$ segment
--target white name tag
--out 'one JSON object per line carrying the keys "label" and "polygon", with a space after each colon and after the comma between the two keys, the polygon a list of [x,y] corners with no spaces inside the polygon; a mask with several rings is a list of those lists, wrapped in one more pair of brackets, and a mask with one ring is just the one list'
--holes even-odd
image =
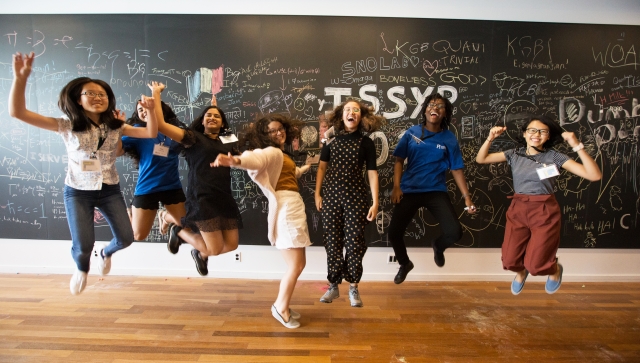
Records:
{"label": "white name tag", "polygon": [[237,137],[233,134],[229,134],[231,135],[223,136],[219,136],[219,138],[222,142],[224,144],[238,141]]}
{"label": "white name tag", "polygon": [[536,171],[541,181],[542,180],[559,175],[559,172],[555,164],[552,164],[547,166],[541,167],[536,169]]}
{"label": "white name tag", "polygon": [[163,145],[159,144],[155,144],[154,147],[153,151],[153,155],[164,157],[167,157],[169,152],[169,148]]}
{"label": "white name tag", "polygon": [[97,159],[84,159],[80,161],[81,165],[81,170],[84,172],[100,172],[101,170],[101,165],[99,160]]}

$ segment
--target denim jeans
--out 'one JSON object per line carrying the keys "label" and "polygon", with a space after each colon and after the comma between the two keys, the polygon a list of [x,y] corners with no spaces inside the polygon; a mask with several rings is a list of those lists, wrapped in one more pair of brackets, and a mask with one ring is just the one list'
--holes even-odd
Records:
{"label": "denim jeans", "polygon": [[407,227],[420,207],[424,207],[430,212],[439,224],[442,234],[432,241],[432,247],[439,252],[444,252],[445,249],[451,246],[462,238],[462,228],[449,197],[448,192],[425,192],[423,193],[405,193],[402,198],[399,204],[395,205],[388,231],[388,236],[394,250],[398,263],[402,265],[406,265],[410,262],[404,240],[404,235]]}
{"label": "denim jeans", "polygon": [[133,230],[126,210],[126,206],[118,184],[114,185],[103,184],[101,190],[80,190],[64,185],[64,202],[72,240],[72,247],[71,252],[78,269],[85,272],[89,271],[91,254],[95,242],[94,223],[94,209],[97,208],[105,218],[109,225],[114,236],[109,244],[104,250],[105,256],[110,256],[117,251],[128,247],[134,240]]}

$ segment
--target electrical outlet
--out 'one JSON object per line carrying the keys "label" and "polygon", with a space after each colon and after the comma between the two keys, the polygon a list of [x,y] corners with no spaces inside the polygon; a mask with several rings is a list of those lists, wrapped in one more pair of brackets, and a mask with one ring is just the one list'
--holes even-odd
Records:
{"label": "electrical outlet", "polygon": [[395,255],[389,254],[388,253],[387,262],[389,264],[397,263],[397,260]]}
{"label": "electrical outlet", "polygon": [[236,254],[235,252],[235,261],[237,262],[241,262],[241,252],[237,252]]}

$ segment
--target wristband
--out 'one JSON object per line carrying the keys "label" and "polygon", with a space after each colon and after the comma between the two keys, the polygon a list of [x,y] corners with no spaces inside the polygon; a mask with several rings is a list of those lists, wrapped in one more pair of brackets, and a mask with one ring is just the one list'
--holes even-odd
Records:
{"label": "wristband", "polygon": [[580,144],[572,148],[573,151],[576,152],[580,150],[584,149],[584,145],[585,144],[581,143]]}

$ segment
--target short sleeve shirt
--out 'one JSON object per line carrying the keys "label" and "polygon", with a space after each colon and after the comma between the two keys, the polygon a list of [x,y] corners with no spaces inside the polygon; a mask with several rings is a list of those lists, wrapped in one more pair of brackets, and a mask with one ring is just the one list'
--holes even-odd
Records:
{"label": "short sleeve shirt", "polygon": [[[122,137],[123,149],[132,149],[136,150],[139,157],[139,176],[136,184],[135,195],[143,195],[171,190],[182,189],[179,172],[179,162],[180,144],[172,140],[162,133],[158,133],[156,138],[144,138]],[[168,156],[153,155],[153,150],[156,145],[163,145],[169,148]]]}
{"label": "short sleeve shirt", "polygon": [[553,164],[557,167],[559,171],[562,166],[569,158],[568,156],[551,149],[545,152],[534,155],[526,155],[526,148],[523,147],[504,151],[505,157],[512,170],[512,174],[515,193],[520,194],[538,195],[549,194],[553,194],[557,177],[552,177],[541,180],[535,169]]}
{"label": "short sleeve shirt", "polygon": [[[119,177],[115,166],[116,156],[116,149],[123,132],[123,126],[115,130],[111,130],[104,123],[100,128],[92,127],[85,131],[75,132],[72,129],[72,124],[70,120],[66,118],[57,118],[58,125],[58,129],[57,133],[62,137],[68,154],[68,168],[65,180],[65,184],[73,188],[81,190],[101,190],[103,184],[114,185],[119,183]],[[90,172],[82,170],[81,166],[82,160],[90,159],[94,152],[101,165],[101,171]],[[98,148],[99,140],[102,135],[105,139],[99,150]]]}
{"label": "short sleeve shirt", "polygon": [[[358,165],[366,164],[366,170],[377,170],[376,157],[376,150],[374,142],[369,137],[363,136],[358,130],[347,134],[335,136],[338,138],[354,140],[360,137],[363,137],[358,154]],[[331,159],[331,150],[330,145],[324,145],[321,151],[320,160],[328,163]]]}
{"label": "short sleeve shirt", "polygon": [[446,180],[446,171],[451,170],[458,170],[464,167],[460,149],[457,139],[451,131],[445,130],[434,133],[424,129],[422,125],[416,125],[408,129],[402,137],[392,155],[405,159],[407,164],[401,180],[401,189],[403,193],[418,193],[438,191],[447,191]]}

